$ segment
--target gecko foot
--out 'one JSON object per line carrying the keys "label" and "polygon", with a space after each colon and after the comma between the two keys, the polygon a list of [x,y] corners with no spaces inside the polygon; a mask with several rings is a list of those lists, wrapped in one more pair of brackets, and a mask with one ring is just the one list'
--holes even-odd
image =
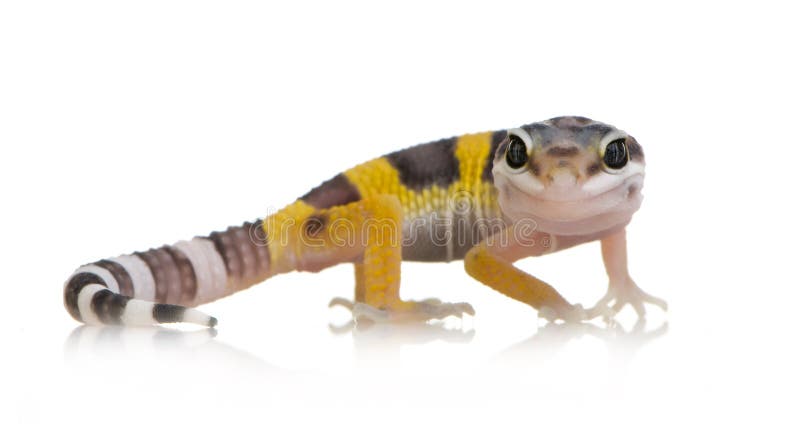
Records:
{"label": "gecko foot", "polygon": [[395,308],[382,309],[360,302],[354,302],[341,298],[333,298],[328,307],[341,306],[351,310],[354,320],[367,320],[377,323],[425,322],[429,320],[442,319],[451,316],[461,317],[465,314],[474,315],[475,311],[469,303],[444,303],[437,299],[428,299],[421,301],[403,301]]}
{"label": "gecko foot", "polygon": [[588,310],[588,315],[592,318],[601,316],[608,320],[614,316],[626,305],[630,305],[635,311],[640,319],[645,316],[645,303],[651,304],[660,308],[664,311],[667,311],[668,305],[664,300],[651,295],[643,291],[632,279],[628,278],[623,284],[611,284],[605,296],[600,299],[594,307]]}
{"label": "gecko foot", "polygon": [[554,308],[546,306],[542,307],[538,312],[539,317],[551,322],[555,322],[561,320],[567,323],[577,323],[591,319],[590,315],[580,304],[576,304],[565,310],[557,310]]}

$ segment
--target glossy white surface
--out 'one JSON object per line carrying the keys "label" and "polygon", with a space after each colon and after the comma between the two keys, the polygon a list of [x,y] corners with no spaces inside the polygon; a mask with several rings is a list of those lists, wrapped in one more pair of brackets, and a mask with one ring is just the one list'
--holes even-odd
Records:
{"label": "glossy white surface", "polygon": [[[751,7],[673,2],[658,9],[645,4],[495,5],[489,10],[463,5],[294,4],[222,3],[143,1],[122,6],[105,2],[4,2],[0,8],[0,186],[2,190],[2,360],[0,364],[0,433],[4,435],[317,435],[544,435],[585,433],[623,435],[729,434],[796,435],[800,360],[798,356],[797,201],[799,70],[795,45],[800,36],[789,9],[763,1]],[[219,318],[218,333],[81,328],[63,311],[62,282],[82,263],[189,238],[270,213],[346,167],[400,147],[464,132],[513,126],[563,114],[587,115],[630,132],[643,145],[648,162],[643,204],[629,228],[631,271],[638,284],[671,304],[666,316],[655,309],[643,332],[634,331],[630,308],[621,317],[622,329],[544,327],[532,311],[470,280],[460,264],[404,266],[404,296],[472,302],[477,317],[416,330],[382,327],[334,335],[327,324],[344,322],[346,313],[325,307],[333,296],[351,297],[352,270],[346,265],[317,274],[287,274],[200,309]],[[519,264],[555,285],[571,300],[590,304],[605,292],[605,277],[597,243]]]}

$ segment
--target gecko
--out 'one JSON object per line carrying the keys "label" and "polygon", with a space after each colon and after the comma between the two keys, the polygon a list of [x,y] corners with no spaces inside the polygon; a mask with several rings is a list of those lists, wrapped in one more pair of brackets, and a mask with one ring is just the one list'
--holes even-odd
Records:
{"label": "gecko", "polygon": [[[551,322],[579,322],[600,317],[610,321],[625,306],[630,304],[640,318],[645,316],[645,303],[668,309],[665,301],[644,292],[632,279],[628,269],[626,227],[641,204],[645,164],[643,149],[634,137],[614,126],[578,116],[563,116],[510,129],[467,134],[405,148],[355,166],[327,180],[283,208],[261,219],[173,244],[85,264],[72,273],[64,284],[64,305],[71,316],[81,323],[105,325],[149,325],[181,322],[213,327],[218,321],[195,307],[248,288],[270,277],[293,271],[317,272],[340,263],[353,263],[355,275],[354,299],[334,298],[329,305],[349,308],[354,319],[381,322],[421,322],[476,313],[466,302],[448,303],[432,298],[416,302],[400,297],[401,261],[442,262],[462,260],[467,273],[483,284],[538,311],[539,316]],[[514,262],[527,257],[541,256],[599,239],[608,282],[606,294],[591,308],[569,302],[549,284],[514,266]]]}

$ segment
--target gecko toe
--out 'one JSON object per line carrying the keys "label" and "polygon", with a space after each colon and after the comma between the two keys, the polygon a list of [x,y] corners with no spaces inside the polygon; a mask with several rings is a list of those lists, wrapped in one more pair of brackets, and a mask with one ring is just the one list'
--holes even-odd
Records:
{"label": "gecko toe", "polygon": [[667,312],[668,305],[664,300],[651,295],[640,289],[632,280],[628,279],[625,283],[610,285],[607,292],[588,313],[592,318],[601,316],[607,321],[611,320],[620,311],[627,305],[630,305],[636,313],[639,319],[643,319],[646,314],[646,308],[645,304],[650,304],[658,307]]}
{"label": "gecko toe", "polygon": [[344,298],[339,297],[335,297],[329,302],[328,307],[331,308],[338,306],[340,306],[352,311],[354,307],[354,302]]}
{"label": "gecko toe", "polygon": [[446,303],[434,298],[417,301],[404,302],[395,308],[391,307],[384,309],[375,307],[365,303],[352,301],[338,297],[329,301],[329,307],[341,306],[350,310],[354,321],[368,321],[376,323],[409,322],[425,322],[429,320],[442,319],[452,316],[461,318],[465,315],[475,316],[475,309],[467,302],[451,303]]}
{"label": "gecko toe", "polygon": [[353,306],[352,311],[354,321],[355,319],[357,324],[359,320],[365,319],[374,322],[386,322],[390,321],[390,313],[386,310],[379,309],[364,303],[357,302]]}
{"label": "gecko toe", "polygon": [[576,304],[565,309],[557,310],[551,307],[545,306],[539,309],[538,313],[539,317],[544,319],[548,322],[552,323],[561,320],[567,323],[579,323],[584,321],[590,319],[589,314],[580,304]]}

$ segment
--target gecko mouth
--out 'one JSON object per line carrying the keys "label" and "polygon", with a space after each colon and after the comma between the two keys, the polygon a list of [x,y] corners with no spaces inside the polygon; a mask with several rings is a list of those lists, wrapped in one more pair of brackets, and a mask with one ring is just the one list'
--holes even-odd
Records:
{"label": "gecko mouth", "polygon": [[628,221],[633,213],[639,208],[642,198],[640,193],[643,181],[643,174],[635,174],[600,192],[588,193],[577,186],[568,190],[551,190],[546,188],[539,192],[530,192],[519,188],[512,182],[500,194],[503,211],[514,219],[527,218],[536,220],[541,231],[572,235],[605,229]]}
{"label": "gecko mouth", "polygon": [[[577,185],[566,189],[549,187],[536,191],[532,191],[521,188],[512,180],[510,185],[520,194],[538,206],[548,206],[564,212],[564,216],[569,216],[574,214],[578,216],[586,216],[580,212],[585,211],[593,206],[601,206],[606,205],[611,207],[636,195],[640,191],[643,184],[643,174],[634,174],[613,185],[604,187],[600,190],[594,190],[588,191],[583,187]],[[522,207],[527,208],[531,206],[523,203]]]}

